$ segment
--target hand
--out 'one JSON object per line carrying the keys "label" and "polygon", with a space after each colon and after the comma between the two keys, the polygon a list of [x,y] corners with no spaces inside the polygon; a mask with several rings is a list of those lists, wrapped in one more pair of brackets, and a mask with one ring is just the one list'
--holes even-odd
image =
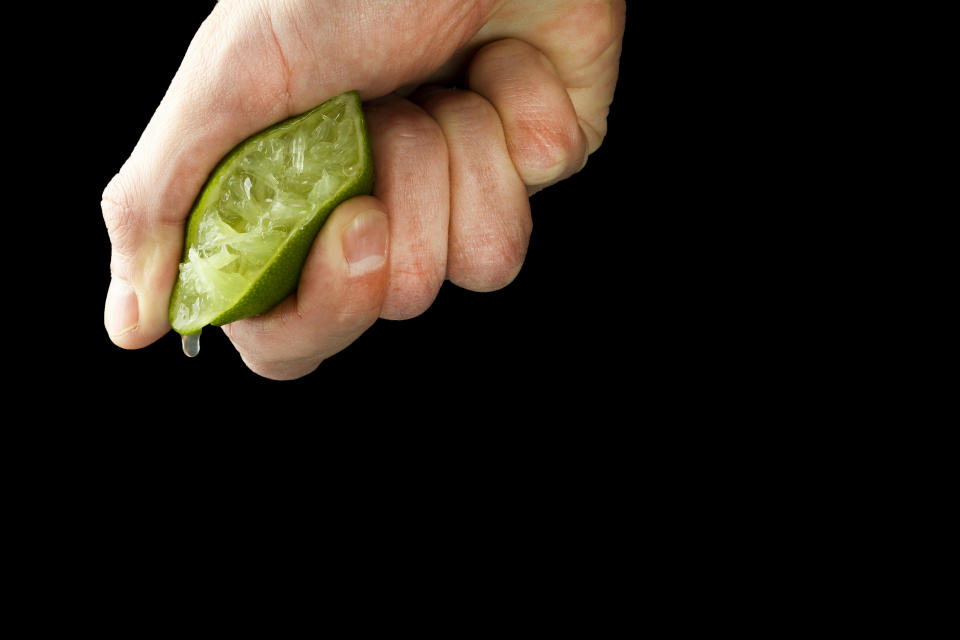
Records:
{"label": "hand", "polygon": [[[429,308],[445,279],[474,291],[491,291],[509,284],[521,268],[531,231],[529,195],[577,172],[602,142],[617,77],[625,10],[624,0],[363,0],[347,1],[221,0],[196,34],[173,81],[128,160],[103,192],[102,209],[112,246],[111,279],[104,321],[112,341],[124,348],[142,348],[168,332],[167,310],[181,252],[186,218],[196,196],[215,164],[240,141],[280,120],[302,112],[343,91],[357,89],[364,99],[376,170],[375,194],[349,200],[336,209],[323,227],[306,262],[298,290],[268,313],[222,327],[250,369],[275,380],[301,377],[360,336],[378,318],[409,319]],[[464,88],[446,88],[458,80]]]}

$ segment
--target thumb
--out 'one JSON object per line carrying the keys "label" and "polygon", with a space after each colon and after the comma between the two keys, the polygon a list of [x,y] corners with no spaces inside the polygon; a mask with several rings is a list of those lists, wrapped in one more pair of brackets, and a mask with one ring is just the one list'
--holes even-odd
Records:
{"label": "thumb", "polygon": [[288,79],[284,64],[262,16],[250,13],[252,7],[241,3],[219,3],[197,30],[167,91],[127,161],[103,192],[101,207],[112,247],[111,278],[104,310],[104,326],[114,343],[127,349],[141,348],[155,341],[169,330],[168,306],[182,251],[185,225],[191,207],[212,169],[232,148],[248,136],[293,114],[284,97]]}
{"label": "thumb", "polygon": [[101,208],[112,246],[111,263],[111,279],[104,310],[104,323],[111,340],[119,346],[126,348],[139,348],[151,343],[168,331],[170,327],[167,314],[169,295],[176,276],[183,234],[183,220],[162,221],[152,218],[150,199],[143,194],[138,181],[122,171],[112,180],[104,191]]}
{"label": "thumb", "polygon": [[[231,13],[218,6],[198,29],[173,80],[127,161],[103,191],[101,209],[112,247],[110,268],[112,277],[104,309],[104,326],[115,345],[131,349],[145,347],[169,331],[168,304],[181,255],[185,223],[192,204],[216,163],[246,136],[288,116],[282,105],[265,104],[255,110],[247,107],[261,95],[272,95],[286,79],[268,64],[272,57],[263,38],[240,35],[246,47],[226,64],[210,65],[230,28]],[[243,85],[237,81],[238,68],[249,68],[248,61],[260,61],[256,76]]]}

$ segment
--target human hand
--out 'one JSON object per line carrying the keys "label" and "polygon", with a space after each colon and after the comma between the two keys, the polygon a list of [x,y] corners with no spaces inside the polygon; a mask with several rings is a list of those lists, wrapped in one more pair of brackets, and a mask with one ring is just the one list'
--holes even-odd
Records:
{"label": "human hand", "polygon": [[[127,162],[104,191],[102,209],[112,245],[111,280],[104,320],[112,340],[123,348],[141,348],[168,332],[167,308],[181,253],[185,220],[198,191],[219,159],[247,136],[346,90],[357,89],[364,98],[377,175],[374,195],[350,200],[336,209],[321,230],[305,265],[298,291],[268,313],[222,327],[249,367],[263,376],[280,379],[301,377],[362,334],[378,318],[413,318],[430,306],[444,279],[471,290],[488,291],[507,285],[521,268],[531,229],[528,195],[578,171],[601,143],[616,81],[625,10],[623,0],[472,0],[319,2],[222,0],[197,32],[170,87]],[[467,89],[444,89],[442,85],[460,78]]]}

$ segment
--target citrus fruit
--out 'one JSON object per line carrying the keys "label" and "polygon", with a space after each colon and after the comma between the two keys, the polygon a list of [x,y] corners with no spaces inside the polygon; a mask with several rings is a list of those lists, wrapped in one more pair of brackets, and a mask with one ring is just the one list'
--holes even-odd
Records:
{"label": "citrus fruit", "polygon": [[220,325],[265,312],[294,291],[313,240],[331,211],[347,198],[371,192],[373,183],[372,157],[359,95],[353,91],[334,97],[306,113],[287,119],[243,141],[218,164],[202,189],[190,213],[178,277],[172,293],[169,314],[171,326],[179,335],[195,336],[207,325]]}

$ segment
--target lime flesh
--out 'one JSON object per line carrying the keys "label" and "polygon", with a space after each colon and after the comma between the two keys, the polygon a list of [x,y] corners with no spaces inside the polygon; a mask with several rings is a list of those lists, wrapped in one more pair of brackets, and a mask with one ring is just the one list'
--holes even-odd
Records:
{"label": "lime flesh", "polygon": [[301,269],[314,239],[330,212],[339,204],[352,196],[371,193],[373,181],[372,157],[359,95],[354,91],[331,98],[313,110],[284,121],[244,141],[224,158],[208,179],[191,211],[179,273],[171,298],[170,323],[174,330],[183,335],[198,334],[205,325],[220,325],[265,312],[296,289]]}

